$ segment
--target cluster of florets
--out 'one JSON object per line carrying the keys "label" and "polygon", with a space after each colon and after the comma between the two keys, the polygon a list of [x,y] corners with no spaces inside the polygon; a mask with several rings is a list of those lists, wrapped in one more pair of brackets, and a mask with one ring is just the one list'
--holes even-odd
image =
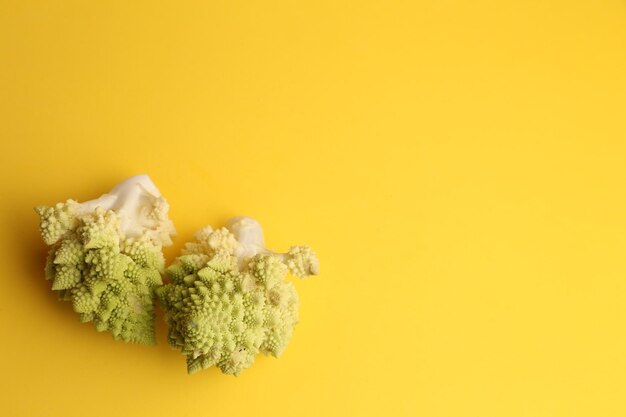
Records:
{"label": "cluster of florets", "polygon": [[48,208],[37,208],[42,220],[41,226],[44,239],[52,246],[47,260],[46,277],[53,280],[52,289],[59,291],[62,299],[70,301],[83,322],[93,321],[99,331],[109,330],[116,339],[149,344],[154,343],[154,320],[153,289],[162,282],[160,273],[163,269],[164,261],[160,247],[145,235],[135,238],[121,238],[120,223],[116,213],[98,208],[92,213],[79,216],[75,215],[76,202],[71,201]]}
{"label": "cluster of florets", "polygon": [[154,288],[162,284],[161,274],[164,268],[163,245],[171,243],[170,236],[174,231],[167,214],[169,207],[146,176],[137,176],[129,179],[98,199],[83,203],[70,200],[50,207],[40,206],[35,209],[40,217],[40,230],[44,242],[51,246],[46,265],[46,278],[52,280],[52,289],[58,291],[61,299],[70,301],[83,322],[94,322],[98,331],[110,331],[116,339],[132,342],[148,344],[154,344]]}
{"label": "cluster of florets", "polygon": [[310,274],[311,264],[318,265],[314,253],[308,248],[294,247],[286,254],[276,254],[265,251],[249,257],[240,258],[236,256],[240,245],[234,234],[225,227],[212,232],[210,228],[204,228],[197,233],[195,242],[186,244],[183,254],[166,271],[171,283],[159,288],[157,292],[169,322],[169,344],[185,354],[189,373],[215,365],[224,373],[238,375],[252,364],[259,351],[277,357],[283,352],[292,335],[294,326],[298,321],[298,298],[294,285],[283,280],[289,270],[303,277]]}

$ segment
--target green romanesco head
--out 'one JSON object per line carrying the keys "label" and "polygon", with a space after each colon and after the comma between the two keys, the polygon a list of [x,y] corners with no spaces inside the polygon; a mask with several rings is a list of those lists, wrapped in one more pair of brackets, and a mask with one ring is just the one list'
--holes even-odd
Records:
{"label": "green romanesco head", "polygon": [[169,344],[178,349],[186,356],[188,373],[192,373],[215,365],[224,373],[237,376],[245,369],[251,366],[259,352],[277,357],[284,351],[293,333],[294,326],[298,321],[298,297],[294,286],[283,279],[290,270],[302,277],[318,272],[317,259],[309,248],[301,247],[291,248],[295,253],[279,254],[270,252],[259,246],[254,250],[239,247],[246,241],[245,236],[237,236],[225,228],[212,231],[209,226],[197,232],[195,242],[186,244],[182,255],[166,270],[171,282],[156,290],[169,322]]}
{"label": "green romanesco head", "polygon": [[[41,234],[45,243],[51,246],[46,265],[46,278],[52,280],[52,289],[58,291],[61,299],[70,301],[83,322],[93,321],[98,331],[110,331],[115,339],[144,344],[154,344],[154,289],[162,284],[161,274],[165,265],[162,250],[163,241],[157,237],[167,234],[167,240],[173,232],[169,219],[158,224],[152,220],[154,210],[163,210],[163,205],[145,205],[146,187],[151,186],[146,176],[132,177],[116,187],[121,192],[103,195],[100,199],[81,204],[72,200],[49,207],[39,207],[35,209],[40,217]],[[143,211],[142,215],[133,217],[132,208]],[[160,195],[149,194],[157,201],[164,201]],[[137,205],[140,196],[144,206]]]}

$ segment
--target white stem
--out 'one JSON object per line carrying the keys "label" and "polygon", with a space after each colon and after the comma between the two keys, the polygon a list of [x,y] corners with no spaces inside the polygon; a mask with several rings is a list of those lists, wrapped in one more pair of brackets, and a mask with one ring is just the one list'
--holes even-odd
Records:
{"label": "white stem", "polygon": [[[130,177],[118,184],[108,193],[96,199],[90,200],[81,204],[81,210],[84,214],[93,212],[98,207],[107,210],[113,210],[119,215],[122,233],[127,237],[135,237],[141,235],[145,230],[152,229],[155,239],[159,234],[157,229],[160,223],[155,219],[147,217],[152,210],[156,202],[163,199],[160,192],[148,175],[143,174]],[[175,234],[170,221],[167,227],[167,236]],[[161,239],[163,244],[170,243],[169,238]]]}
{"label": "white stem", "polygon": [[264,238],[263,231],[259,222],[253,218],[242,216],[238,217],[234,217],[227,222],[226,227],[232,232],[239,244],[234,254],[240,259],[250,258],[259,253],[264,253],[269,252],[264,246]]}

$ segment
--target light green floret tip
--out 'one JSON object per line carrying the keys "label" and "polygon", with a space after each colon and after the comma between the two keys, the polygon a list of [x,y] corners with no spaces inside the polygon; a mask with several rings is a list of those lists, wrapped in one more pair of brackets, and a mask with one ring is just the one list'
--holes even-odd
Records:
{"label": "light green floret tip", "polygon": [[196,240],[185,245],[182,255],[166,271],[171,283],[158,288],[156,292],[166,313],[169,329],[168,341],[171,346],[181,351],[185,355],[189,374],[215,365],[225,374],[240,375],[243,370],[249,368],[259,352],[277,357],[283,352],[292,336],[294,327],[298,321],[298,298],[294,285],[284,280],[288,272],[302,278],[319,273],[319,263],[313,251],[307,247],[293,247],[285,254],[273,253],[264,248],[262,229],[256,220],[244,216],[230,220],[227,227],[213,231],[209,226],[196,232]]}
{"label": "light green floret tip", "polygon": [[52,289],[58,291],[61,299],[69,301],[83,322],[94,322],[97,331],[110,331],[115,339],[144,344],[154,344],[154,289],[162,285],[161,274],[164,268],[163,246],[171,244],[171,236],[176,232],[167,216],[168,206],[150,179],[144,175],[129,178],[98,199],[82,203],[71,200],[48,207],[39,206],[35,209],[40,218],[40,230],[44,242],[51,246],[45,269],[46,279],[52,280]]}

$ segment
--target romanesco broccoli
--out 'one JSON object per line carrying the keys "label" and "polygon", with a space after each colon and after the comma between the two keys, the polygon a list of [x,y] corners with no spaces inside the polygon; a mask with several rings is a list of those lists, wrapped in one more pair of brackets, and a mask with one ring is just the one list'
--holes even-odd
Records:
{"label": "romanesco broccoli", "polygon": [[166,270],[171,282],[155,290],[165,311],[169,327],[168,341],[172,347],[180,349],[186,357],[188,373],[192,373],[216,365],[222,372],[237,376],[245,369],[251,366],[258,352],[277,357],[283,352],[292,335],[294,326],[298,321],[298,298],[294,285],[283,280],[288,271],[301,278],[319,273],[319,263],[313,251],[307,247],[294,246],[285,254],[274,253],[264,248],[262,229],[256,220],[245,217],[237,217],[228,222],[227,227],[213,231],[209,226],[196,232],[196,241],[185,245],[182,255]]}
{"label": "romanesco broccoli", "polygon": [[61,299],[70,301],[83,322],[93,321],[98,331],[109,330],[115,338],[130,342],[154,344],[154,288],[162,284],[161,273],[165,264],[161,247],[170,245],[175,230],[168,216],[169,205],[147,175],[138,175],[125,180],[100,198],[82,203],[71,200],[50,207],[40,206],[35,209],[40,218],[40,230],[44,242],[51,246],[46,265],[46,278],[53,280],[52,289],[58,291]]}

